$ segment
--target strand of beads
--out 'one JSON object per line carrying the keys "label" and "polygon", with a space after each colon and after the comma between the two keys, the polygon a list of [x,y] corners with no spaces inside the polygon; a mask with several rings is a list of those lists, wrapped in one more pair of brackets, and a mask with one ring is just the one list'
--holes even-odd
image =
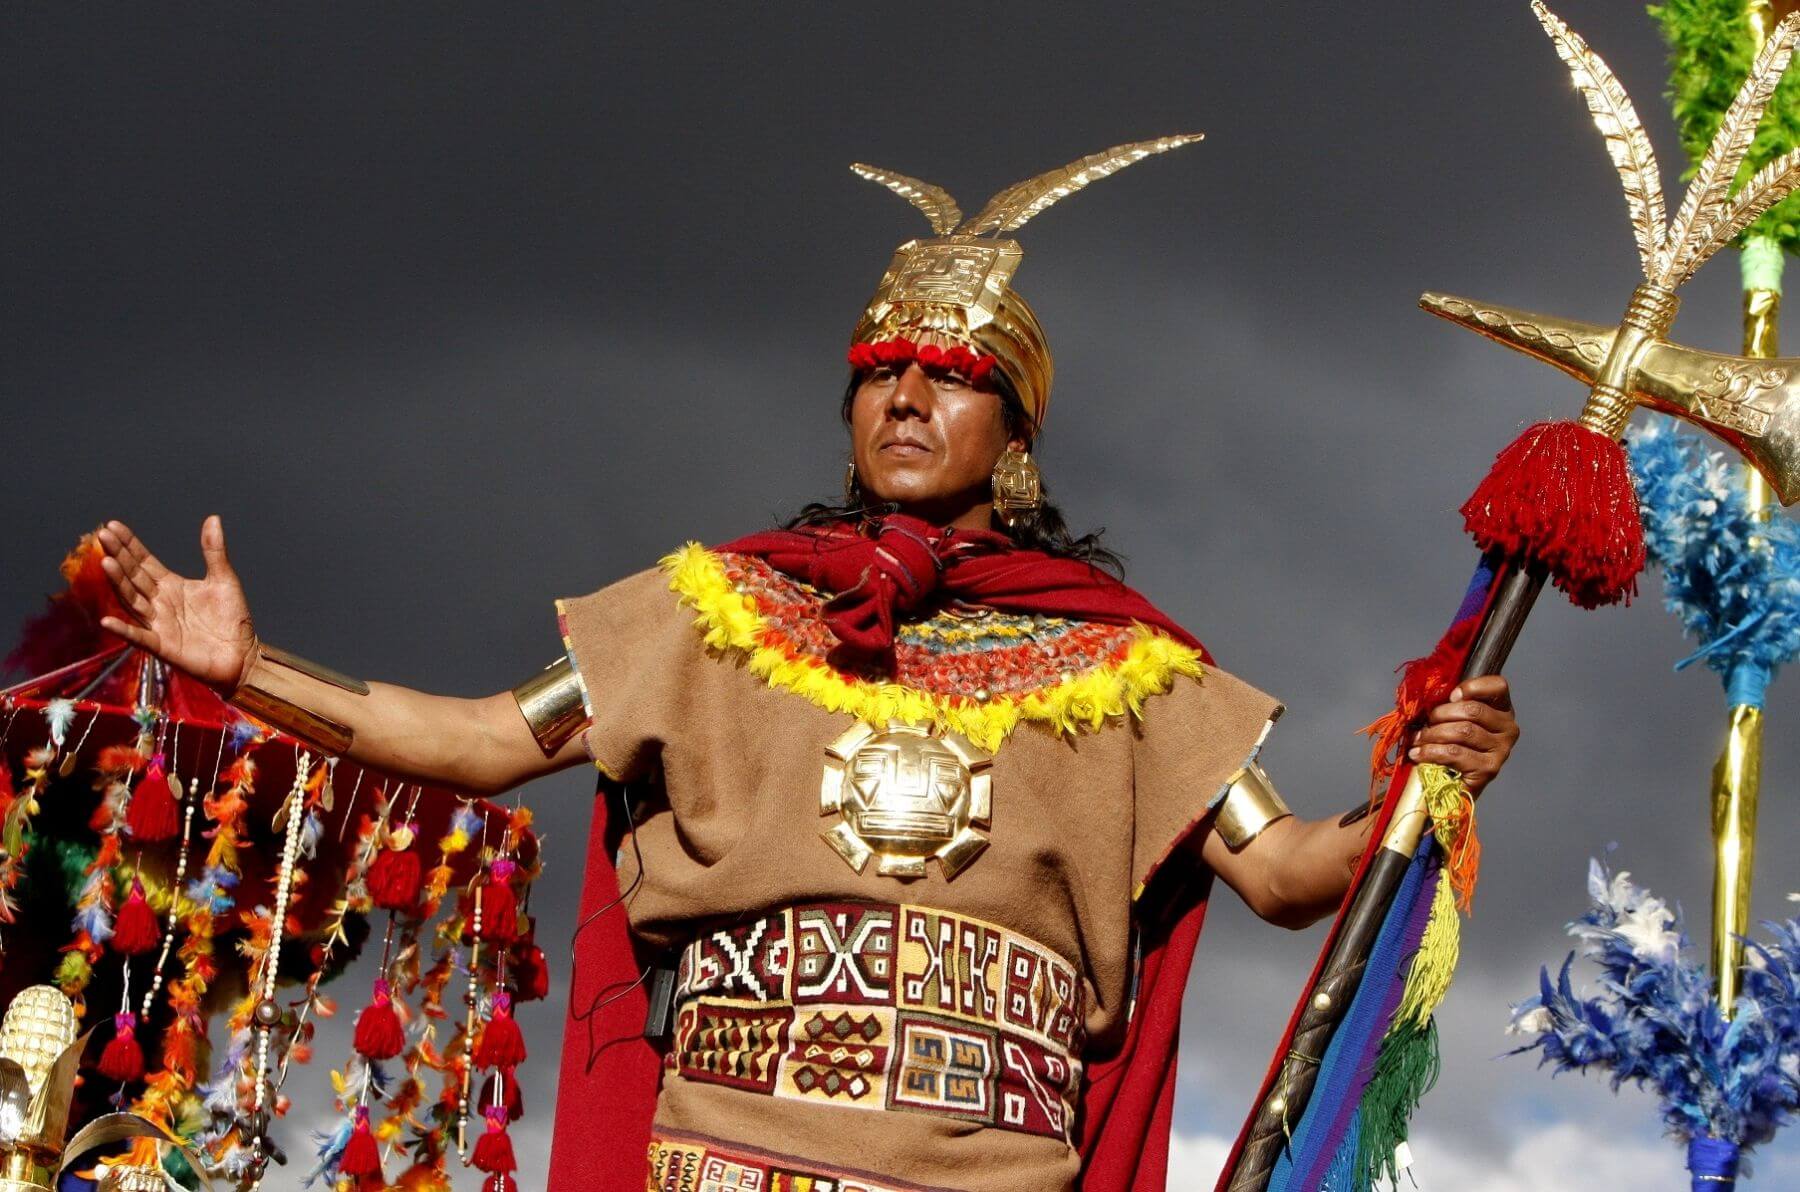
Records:
{"label": "strand of beads", "polygon": [[302,750],[296,760],[294,781],[284,805],[285,831],[268,947],[262,959],[261,994],[253,1013],[256,1032],[256,1059],[250,1118],[245,1125],[251,1137],[250,1174],[252,1192],[260,1186],[273,1148],[269,1136],[269,1057],[272,1034],[283,1015],[275,997],[280,953],[305,815],[304,801],[312,754]]}

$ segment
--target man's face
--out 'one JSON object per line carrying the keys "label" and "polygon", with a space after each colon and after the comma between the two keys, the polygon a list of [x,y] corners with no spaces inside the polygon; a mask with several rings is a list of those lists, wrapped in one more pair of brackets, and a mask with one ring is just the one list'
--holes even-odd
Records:
{"label": "man's face", "polygon": [[986,529],[991,507],[990,479],[996,461],[1006,448],[1024,449],[1023,440],[1009,442],[999,394],[988,388],[977,388],[956,372],[928,372],[914,361],[900,371],[879,367],[868,372],[852,398],[850,417],[853,462],[864,493],[871,502],[896,502],[907,512],[939,524]]}

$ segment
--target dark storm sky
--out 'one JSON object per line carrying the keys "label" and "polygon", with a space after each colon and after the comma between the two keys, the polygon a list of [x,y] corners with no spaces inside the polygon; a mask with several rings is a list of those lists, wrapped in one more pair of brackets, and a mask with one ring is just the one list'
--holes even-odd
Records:
{"label": "dark storm sky", "polygon": [[[200,517],[219,511],[265,637],[358,674],[471,695],[508,686],[558,653],[551,602],[643,568],[679,540],[729,538],[836,487],[845,451],[835,413],[848,331],[895,243],[924,230],[914,211],[844,169],[862,159],[945,184],[972,210],[1000,186],[1116,142],[1198,128],[1207,141],[1104,182],[1033,222],[1018,283],[1049,329],[1059,377],[1041,464],[1074,521],[1107,527],[1138,585],[1203,636],[1225,665],[1290,702],[1267,760],[1298,809],[1334,813],[1356,799],[1365,749],[1352,731],[1384,709],[1394,664],[1431,645],[1473,561],[1452,512],[1498,448],[1527,420],[1576,412],[1581,394],[1556,374],[1416,312],[1424,287],[1597,320],[1615,316],[1635,280],[1635,254],[1610,166],[1561,65],[1523,3],[1312,5],[602,5],[10,6],[0,21],[4,447],[0,625],[35,610],[75,536],[109,516],[126,518],[177,568],[193,568]],[[1651,1106],[1502,1060],[1504,1011],[1564,949],[1559,925],[1581,909],[1585,858],[1617,841],[1616,862],[1689,908],[1702,935],[1709,888],[1705,788],[1722,721],[1716,681],[1668,667],[1687,650],[1652,578],[1633,608],[1583,615],[1547,599],[1514,662],[1526,743],[1482,813],[1489,862],[1445,1024],[1446,1079],[1419,1120],[1420,1133],[1495,1161],[1546,1115],[1654,1134]],[[1232,1133],[1319,939],[1261,926],[1235,904],[1218,907],[1190,994],[1179,1127],[1190,1136]],[[1678,163],[1657,36],[1637,4],[1564,0],[1560,12],[1608,58],[1636,98],[1673,187]],[[1782,914],[1800,839],[1792,679],[1772,689],[1757,911]],[[528,790],[548,839],[548,906],[574,904],[589,780],[568,774]],[[1724,258],[1688,287],[1679,338],[1716,349],[1736,344],[1736,267]],[[556,1021],[534,1008],[529,1120],[548,1123]]]}

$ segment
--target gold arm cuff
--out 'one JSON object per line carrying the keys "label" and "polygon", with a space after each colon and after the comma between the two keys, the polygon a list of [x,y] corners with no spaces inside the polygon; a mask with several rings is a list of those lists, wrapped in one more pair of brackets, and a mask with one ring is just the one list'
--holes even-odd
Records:
{"label": "gold arm cuff", "polygon": [[542,671],[514,688],[512,694],[535,740],[546,755],[554,754],[581,728],[587,717],[580,678],[568,657],[564,655]]}
{"label": "gold arm cuff", "polygon": [[1256,838],[1271,823],[1292,814],[1261,766],[1252,760],[1231,782],[1221,802],[1214,827],[1226,845],[1233,851],[1239,850]]}
{"label": "gold arm cuff", "polygon": [[258,659],[247,678],[227,701],[266,723],[334,756],[343,756],[353,744],[355,735],[350,727],[257,685],[258,672],[265,665],[280,666],[359,696],[366,696],[370,690],[366,683],[283,650],[258,642]]}

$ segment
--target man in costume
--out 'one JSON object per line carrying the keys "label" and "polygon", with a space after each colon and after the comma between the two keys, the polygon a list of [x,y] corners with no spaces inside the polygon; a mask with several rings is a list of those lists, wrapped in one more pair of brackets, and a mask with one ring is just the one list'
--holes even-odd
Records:
{"label": "man in costume", "polygon": [[[843,506],[811,506],[794,523],[710,550],[690,543],[655,568],[558,607],[568,655],[512,693],[465,701],[347,680],[260,642],[215,517],[203,526],[204,579],[174,576],[119,522],[101,530],[108,573],[137,622],[107,627],[225,691],[241,708],[330,750],[405,776],[491,793],[587,760],[603,775],[582,911],[591,920],[623,899],[629,934],[613,915],[579,931],[550,1185],[556,1188],[985,1189],[1159,1189],[1165,1172],[1179,1000],[1215,873],[1265,919],[1298,928],[1336,908],[1367,838],[1368,819],[1292,817],[1256,760],[1280,704],[1217,667],[1196,639],[1104,569],[1111,556],[1066,532],[1029,453],[1051,395],[1052,360],[1036,316],[1009,284],[1023,253],[1005,234],[1089,181],[1198,138],[1174,137],[1111,149],[1007,189],[966,222],[946,191],[900,174],[856,167],[925,211],[936,236],[900,246],[854,333],[844,413],[852,445]],[[1414,757],[1457,767],[1477,790],[1498,773],[1518,735],[1503,679],[1467,681],[1415,740]]]}

